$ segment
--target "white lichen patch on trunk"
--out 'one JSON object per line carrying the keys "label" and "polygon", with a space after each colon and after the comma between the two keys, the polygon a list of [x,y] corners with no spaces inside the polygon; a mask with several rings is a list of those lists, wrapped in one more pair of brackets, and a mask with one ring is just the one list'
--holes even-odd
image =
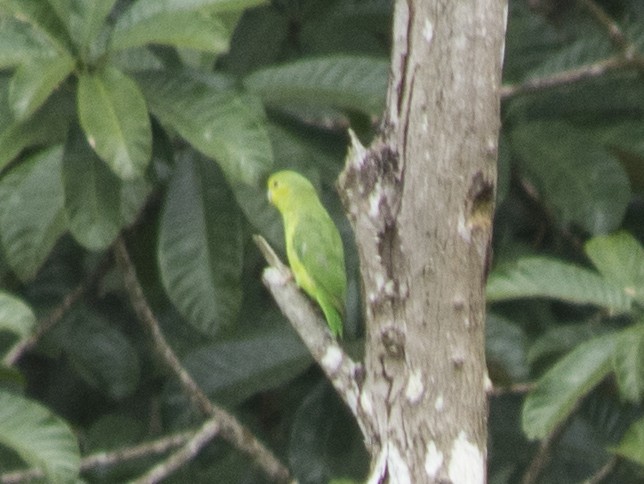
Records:
{"label": "white lichen patch on trunk", "polygon": [[341,349],[335,344],[330,344],[322,358],[322,365],[327,369],[328,373],[332,375],[336,373],[339,369],[342,363],[343,353]]}
{"label": "white lichen patch on trunk", "polygon": [[471,240],[471,236],[470,229],[467,225],[466,219],[463,213],[461,212],[458,217],[458,223],[457,228],[458,234],[465,242],[469,243]]}
{"label": "white lichen patch on trunk", "polygon": [[386,442],[379,452],[375,464],[366,484],[379,484],[384,482],[385,477],[388,477],[388,483],[393,484],[412,484],[410,471],[407,463],[396,446],[391,442]]}
{"label": "white lichen patch on trunk", "polygon": [[435,478],[443,463],[444,459],[443,453],[438,449],[434,441],[432,439],[427,445],[424,464],[425,471],[430,479],[434,479]]}
{"label": "white lichen patch on trunk", "polygon": [[360,405],[362,409],[365,414],[371,417],[374,413],[373,404],[370,396],[367,391],[362,391],[360,395]]}
{"label": "white lichen patch on trunk", "polygon": [[433,35],[434,31],[432,22],[428,19],[425,19],[425,20],[422,33],[424,39],[429,45],[433,39]]}
{"label": "white lichen patch on trunk", "polygon": [[263,276],[266,280],[268,282],[273,285],[277,285],[282,286],[291,280],[292,276],[288,272],[279,270],[278,268],[273,267],[269,267],[264,270]]}
{"label": "white lichen patch on trunk", "polygon": [[411,405],[415,405],[420,402],[425,390],[422,377],[422,373],[416,370],[411,372],[409,376],[405,390],[405,396]]}
{"label": "white lichen patch on trunk", "polygon": [[392,484],[412,484],[409,468],[407,463],[396,446],[393,443],[389,442],[387,446],[388,447],[387,466],[389,478],[389,482]]}
{"label": "white lichen patch on trunk", "polygon": [[461,431],[452,446],[449,463],[448,474],[450,479],[453,484],[481,484],[485,482],[485,461],[482,453],[479,448],[468,440],[467,435],[465,431]]}

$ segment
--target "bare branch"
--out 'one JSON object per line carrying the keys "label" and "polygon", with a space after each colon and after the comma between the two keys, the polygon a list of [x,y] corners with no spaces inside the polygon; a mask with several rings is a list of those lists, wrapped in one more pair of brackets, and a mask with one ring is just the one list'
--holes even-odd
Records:
{"label": "bare branch", "polygon": [[151,334],[154,346],[165,364],[179,380],[181,387],[190,398],[198,409],[205,415],[213,417],[219,423],[222,435],[234,446],[252,456],[258,464],[271,479],[278,481],[288,481],[290,473],[287,468],[244,426],[232,415],[225,410],[213,404],[182,365],[174,352],[164,338],[157,320],[148,304],[137,276],[123,239],[119,237],[115,244],[114,250],[117,263],[123,275],[124,283],[137,316],[148,329]]}
{"label": "bare branch", "polygon": [[602,482],[615,468],[617,464],[618,460],[617,456],[613,455],[597,472],[584,482],[584,484],[598,484]]}
{"label": "bare branch", "polygon": [[502,86],[500,92],[501,98],[504,102],[515,96],[568,85],[600,77],[608,73],[613,71],[633,69],[644,71],[644,61],[641,57],[625,58],[621,56],[614,56],[588,65],[577,68],[564,71],[545,77],[530,79],[520,84]]}
{"label": "bare branch", "polygon": [[162,481],[186,463],[192,460],[204,446],[208,444],[220,431],[220,423],[218,418],[213,418],[206,421],[202,426],[185,444],[181,449],[153,468],[143,476],[133,481],[134,484],[154,484]]}
{"label": "bare branch", "polygon": [[263,281],[269,290],[283,313],[289,320],[316,361],[325,373],[341,397],[360,421],[358,406],[358,398],[360,390],[358,382],[363,376],[363,366],[351,359],[331,335],[323,318],[311,302],[299,289],[295,283],[288,267],[283,264],[265,239],[258,235],[254,235],[254,240],[270,266],[264,270]]}
{"label": "bare branch", "polygon": [[[164,437],[154,441],[148,442],[131,447],[122,448],[109,452],[101,452],[90,455],[82,459],[80,466],[81,472],[97,469],[103,469],[141,458],[164,454],[170,450],[185,444],[195,433],[191,431],[188,431]],[[14,484],[44,477],[44,472],[40,469],[29,469],[29,470],[6,473],[0,476],[0,483],[5,484]]]}
{"label": "bare branch", "polygon": [[507,386],[494,387],[488,392],[488,396],[495,397],[510,394],[525,394],[529,392],[535,388],[536,384],[529,382],[527,383],[518,383]]}
{"label": "bare branch", "polygon": [[[533,457],[522,479],[522,484],[533,484],[537,482],[540,475],[550,459],[553,445],[558,440],[566,426],[568,420],[564,420],[558,424],[556,428],[544,439],[541,442],[538,450]],[[577,407],[579,403],[577,402]]]}
{"label": "bare branch", "polygon": [[578,2],[590,12],[593,16],[607,31],[612,42],[620,49],[624,52],[632,51],[632,46],[618,25],[604,10],[600,5],[593,0],[578,0]]}
{"label": "bare branch", "polygon": [[79,299],[105,275],[111,264],[110,257],[104,257],[91,274],[64,297],[60,304],[52,309],[45,318],[43,318],[33,334],[27,338],[19,341],[8,351],[3,360],[4,366],[12,366],[21,358],[24,353],[34,347],[43,335],[62,320],[64,316]]}
{"label": "bare branch", "polygon": [[545,77],[530,79],[520,84],[501,86],[501,100],[507,100],[518,95],[531,93],[551,88],[559,87],[600,77],[613,71],[634,69],[644,73],[644,57],[637,51],[635,46],[629,40],[615,20],[608,15],[595,0],[577,0],[581,5],[588,10],[595,19],[606,29],[611,40],[616,47],[620,49],[620,54],[583,66],[558,73]]}
{"label": "bare branch", "polygon": [[194,435],[194,431],[186,431],[134,446],[123,448],[109,452],[96,453],[83,458],[81,462],[81,472],[110,467],[141,458],[164,454],[169,451],[184,444]]}

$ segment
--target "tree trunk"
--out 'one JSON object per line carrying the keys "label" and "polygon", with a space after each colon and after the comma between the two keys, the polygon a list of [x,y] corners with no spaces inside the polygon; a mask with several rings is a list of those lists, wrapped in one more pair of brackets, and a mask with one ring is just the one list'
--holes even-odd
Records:
{"label": "tree trunk", "polygon": [[355,232],[361,264],[366,318],[366,360],[356,409],[372,456],[371,482],[443,482],[466,483],[484,482],[486,463],[487,376],[484,351],[485,289],[495,194],[497,143],[499,128],[499,93],[507,8],[506,0],[398,0],[395,5],[392,71],[382,132],[367,150],[355,139],[339,184]]}

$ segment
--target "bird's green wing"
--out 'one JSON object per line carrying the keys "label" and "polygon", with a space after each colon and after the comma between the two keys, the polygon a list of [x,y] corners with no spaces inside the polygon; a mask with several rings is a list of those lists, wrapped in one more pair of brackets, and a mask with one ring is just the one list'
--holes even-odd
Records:
{"label": "bird's green wing", "polygon": [[293,231],[293,248],[299,260],[318,289],[324,292],[323,296],[313,294],[323,307],[322,299],[331,303],[340,314],[344,312],[346,285],[346,275],[342,242],[338,230],[324,209],[321,205],[303,210]]}

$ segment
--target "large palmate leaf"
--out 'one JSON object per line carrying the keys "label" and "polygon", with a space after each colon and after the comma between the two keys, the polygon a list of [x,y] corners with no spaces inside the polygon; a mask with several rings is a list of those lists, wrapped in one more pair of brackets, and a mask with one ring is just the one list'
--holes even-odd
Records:
{"label": "large palmate leaf", "polygon": [[120,180],[90,148],[80,130],[76,128],[71,130],[63,158],[63,182],[65,193],[65,209],[69,222],[70,231],[79,242],[90,250],[100,250],[109,246],[122,228],[132,223],[145,201],[150,189],[148,182],[143,178],[128,181]]}
{"label": "large palmate leaf", "polygon": [[543,439],[571,414],[577,403],[609,373],[612,367],[611,363],[614,349],[619,339],[613,334],[592,339],[581,344],[557,363],[540,378],[535,389],[528,394],[523,407],[522,424],[525,434],[531,439]]}
{"label": "large palmate leaf", "polygon": [[121,179],[138,178],[142,176],[150,160],[152,143],[151,127],[145,101],[135,82],[115,68],[109,67],[93,73],[84,73],[79,76],[78,95],[78,109],[80,121],[90,144],[96,152]]}
{"label": "large palmate leaf", "polygon": [[352,110],[357,110],[373,115],[378,115],[383,111],[389,68],[389,61],[384,59],[365,57],[338,56],[309,60],[304,60],[280,66],[261,69],[245,78],[244,85],[250,90],[258,94],[269,103],[282,104],[306,104],[327,105]]}
{"label": "large palmate leaf", "polygon": [[615,157],[608,152],[601,144],[580,130],[563,121],[550,120],[522,123],[511,131],[512,147],[519,155],[527,173],[543,196],[544,201],[560,218],[563,224],[573,223],[594,234],[609,232],[617,227],[621,222],[630,198],[630,189],[627,176]]}
{"label": "large palmate leaf", "polygon": [[178,162],[167,193],[162,215],[159,238],[158,255],[162,281],[170,298],[181,314],[192,324],[202,331],[212,334],[235,319],[241,300],[241,278],[243,246],[240,215],[237,206],[221,172],[212,161],[185,156]]}
{"label": "large palmate leaf", "polygon": [[639,242],[631,235],[626,232],[620,232],[612,235],[594,237],[585,244],[585,252],[598,270],[604,277],[622,288],[623,292],[644,304],[644,250]]}
{"label": "large palmate leaf", "polygon": [[0,332],[7,331],[19,336],[20,337],[25,337],[29,335],[36,323],[35,315],[29,306],[20,299],[6,292],[0,291]]}
{"label": "large palmate leaf", "polygon": [[173,128],[199,151],[217,161],[231,183],[244,183],[255,186],[271,167],[273,161],[271,145],[266,129],[264,115],[254,98],[248,96],[242,97],[232,90],[223,90],[215,84],[218,80],[203,76],[198,77],[185,74],[168,74],[160,71],[142,74],[137,77],[153,114],[159,118],[161,122]]}
{"label": "large palmate leaf", "polygon": [[0,444],[13,450],[30,466],[44,471],[48,482],[57,483],[73,482],[78,475],[80,464],[80,455],[76,437],[68,425],[40,404],[21,396],[0,389]]}
{"label": "large palmate leaf", "polygon": [[547,257],[532,256],[520,259],[513,263],[502,266],[492,271],[489,277],[487,285],[487,301],[492,302],[522,298],[539,297],[552,298],[578,304],[590,304],[605,308],[614,312],[625,312],[630,309],[632,302],[632,295],[627,294],[624,290],[613,282],[604,278],[599,274],[584,268]]}
{"label": "large palmate leaf", "polygon": [[0,238],[8,263],[21,279],[26,280],[33,277],[50,252],[57,240],[67,230],[67,222],[63,208],[64,198],[61,180],[62,158],[63,146],[54,146],[32,156],[24,161],[0,180]]}

